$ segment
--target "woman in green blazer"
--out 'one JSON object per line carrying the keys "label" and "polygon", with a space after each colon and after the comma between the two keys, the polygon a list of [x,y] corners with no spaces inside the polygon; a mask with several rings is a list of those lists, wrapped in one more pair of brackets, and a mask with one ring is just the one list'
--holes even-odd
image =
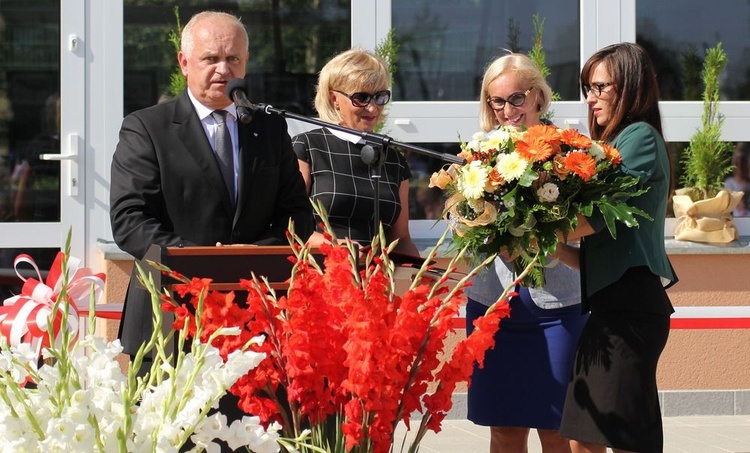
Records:
{"label": "woman in green blazer", "polygon": [[561,435],[570,438],[572,452],[605,452],[607,446],[616,451],[661,452],[663,448],[662,424],[656,384],[656,367],[669,333],[669,319],[673,309],[665,290],[678,280],[664,250],[664,228],[667,203],[671,189],[671,166],[662,132],[658,103],[659,93],[654,68],[645,50],[636,44],[620,43],[600,49],[585,64],[580,77],[583,93],[589,108],[589,126],[592,138],[607,141],[618,149],[622,157],[621,172],[640,177],[638,187],[647,189],[646,193],[632,199],[632,205],[648,213],[653,220],[642,220],[638,227],[630,228],[618,223],[616,240],[611,236],[600,216],[582,217],[573,237],[582,237],[580,255],[583,307],[591,313],[577,347],[572,378],[568,388],[560,431]]}

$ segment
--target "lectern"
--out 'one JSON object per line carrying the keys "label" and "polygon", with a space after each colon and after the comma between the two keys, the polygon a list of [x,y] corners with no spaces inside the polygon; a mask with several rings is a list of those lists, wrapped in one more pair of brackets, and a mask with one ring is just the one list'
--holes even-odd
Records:
{"label": "lectern", "polygon": [[168,277],[162,276],[160,272],[148,265],[147,261],[158,262],[188,277],[209,278],[213,280],[211,288],[220,291],[239,290],[239,279],[249,279],[252,272],[260,276],[265,276],[273,289],[286,289],[293,265],[289,258],[294,255],[290,246],[258,246],[246,245],[218,246],[163,247],[158,245],[151,245],[140,264],[142,268],[150,270],[158,287],[168,287],[175,282]]}
{"label": "lectern", "polygon": [[[221,291],[238,291],[237,302],[244,301],[243,292],[239,284],[240,279],[250,279],[253,272],[257,275],[266,277],[270,287],[277,291],[286,289],[293,265],[289,258],[294,255],[290,246],[255,246],[251,245],[168,247],[152,245],[138,264],[153,280],[157,288],[172,290],[172,286],[177,282],[149,264],[149,261],[160,263],[188,277],[209,278],[213,280],[210,289]],[[123,317],[123,341],[142,343],[148,342],[153,328],[150,295],[144,286],[136,280],[131,282],[127,298],[127,303]],[[172,329],[175,316],[171,313],[163,313],[163,334],[168,335]],[[317,250],[313,250],[313,255],[322,265],[322,258]]]}

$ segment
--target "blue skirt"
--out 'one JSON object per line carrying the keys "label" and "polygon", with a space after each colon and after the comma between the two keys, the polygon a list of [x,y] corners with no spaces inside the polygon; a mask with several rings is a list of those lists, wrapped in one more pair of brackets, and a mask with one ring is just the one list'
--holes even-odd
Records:
{"label": "blue skirt", "polygon": [[[580,304],[558,309],[542,309],[535,305],[526,288],[521,288],[520,295],[510,300],[511,316],[502,320],[497,334],[495,347],[487,352],[483,369],[475,366],[468,391],[468,419],[479,425],[488,426],[523,427],[555,430],[559,428],[567,386],[571,376],[576,344],[588,315],[582,314]],[[469,298],[466,309],[467,335],[473,331],[473,321],[486,312],[487,307]]]}

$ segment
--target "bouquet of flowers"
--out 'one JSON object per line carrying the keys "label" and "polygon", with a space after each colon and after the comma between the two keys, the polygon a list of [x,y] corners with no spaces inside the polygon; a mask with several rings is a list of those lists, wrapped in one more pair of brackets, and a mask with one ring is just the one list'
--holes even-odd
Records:
{"label": "bouquet of flowers", "polygon": [[[261,342],[263,338],[255,338],[237,347],[235,352],[223,358],[214,346],[194,342],[174,355],[167,354],[165,346],[173,334],[165,338],[162,332],[158,297],[154,297],[155,328],[150,343],[139,351],[128,373],[124,375],[115,357],[123,350],[118,340],[110,343],[90,334],[80,341],[74,341],[79,333],[59,321],[77,309],[72,299],[76,286],[69,281],[69,262],[74,260],[66,251],[59,268],[49,271],[61,276],[61,285],[48,315],[41,361],[34,341],[17,342],[0,334],[0,452],[37,452],[60,451],[103,452],[176,452],[189,441],[195,446],[190,451],[216,450],[215,438],[225,440],[232,446],[249,446],[256,452],[279,452],[278,425],[261,426],[259,417],[248,416],[230,425],[222,414],[210,411],[238,378],[259,365],[265,358],[264,354],[248,350],[249,344]],[[135,377],[144,356],[152,350],[156,351],[152,366],[145,376]],[[238,335],[240,329],[222,328],[212,330],[208,340]],[[95,300],[93,291],[89,303],[89,328],[93,333]],[[151,281],[147,283],[154,293],[158,292]],[[179,339],[181,347],[186,339],[183,334]],[[199,322],[195,327],[199,333],[202,329]]]}
{"label": "bouquet of flowers", "polygon": [[523,131],[501,126],[489,132],[476,132],[468,143],[462,142],[459,156],[467,160],[464,165],[454,164],[431,175],[430,185],[447,191],[450,195],[445,204],[444,214],[453,233],[453,245],[460,250],[466,248],[470,257],[505,253],[512,258],[517,270],[523,269],[539,254],[539,263],[522,283],[528,286],[543,286],[546,257],[554,253],[560,235],[564,237],[577,226],[577,214],[589,216],[597,209],[603,216],[610,233],[616,238],[616,220],[631,228],[639,225],[635,215],[650,219],[646,213],[627,204],[627,200],[644,192],[635,187],[639,179],[617,171],[621,159],[618,150],[605,143],[591,140],[574,129],[562,129],[547,125],[535,125]]}
{"label": "bouquet of flowers", "polygon": [[[441,362],[446,337],[452,330],[451,322],[465,298],[461,290],[476,269],[456,284],[449,285],[449,274],[461,256],[456,256],[445,273],[433,280],[424,277],[430,266],[424,265],[403,295],[396,295],[393,263],[388,256],[395,244],[383,248],[384,234],[380,231],[361,266],[358,252],[351,243],[321,246],[316,259],[309,247],[297,239],[291,240],[294,266],[287,293],[278,297],[266,280],[256,276],[240,282],[248,295],[245,309],[234,303],[234,293],[211,292],[205,299],[202,307],[197,306],[196,292],[205,281],[172,274],[183,281],[179,294],[192,295],[190,304],[175,306],[171,300],[163,306],[176,312],[176,329],[196,325],[188,319],[199,314],[202,318],[203,332],[189,332],[205,341],[211,341],[224,354],[229,354],[250,337],[263,334],[267,341],[251,348],[270,357],[244,376],[229,390],[240,398],[240,407],[246,412],[258,415],[265,423],[281,422],[285,439],[293,439],[296,451],[337,452],[389,452],[393,447],[395,426],[402,421],[410,430],[410,418],[415,411],[424,413],[408,451],[416,451],[427,429],[439,432],[441,422],[452,405],[451,396],[457,383],[469,379],[475,360],[482,364],[485,351],[493,346],[500,319],[510,314],[507,299],[512,285],[476,324],[476,331],[456,346],[451,356]],[[207,338],[213,331],[229,325],[240,326],[242,333],[236,337]],[[436,253],[434,249],[425,263],[429,263]]]}

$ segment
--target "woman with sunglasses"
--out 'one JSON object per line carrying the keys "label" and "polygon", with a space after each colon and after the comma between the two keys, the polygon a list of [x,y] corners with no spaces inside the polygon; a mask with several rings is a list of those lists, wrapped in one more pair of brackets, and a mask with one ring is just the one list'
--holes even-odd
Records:
{"label": "woman with sunglasses", "polygon": [[588,106],[588,122],[592,138],[606,141],[617,148],[622,156],[621,171],[639,178],[638,189],[647,189],[646,193],[632,199],[631,204],[647,213],[653,220],[640,219],[638,228],[628,228],[618,224],[616,240],[610,235],[601,216],[579,217],[579,225],[571,235],[581,237],[581,261],[583,308],[591,312],[577,348],[572,378],[568,388],[560,433],[572,439],[572,451],[604,453],[608,446],[616,452],[628,451],[646,453],[663,451],[663,433],[656,378],[657,363],[668,338],[672,306],[665,289],[678,281],[665,251],[664,224],[671,187],[670,161],[662,131],[658,102],[659,92],[655,69],[646,51],[636,43],[620,43],[600,49],[584,64],[580,77],[582,92]]}
{"label": "woman with sunglasses", "polygon": [[[546,287],[533,289],[517,286],[518,296],[510,300],[511,316],[502,320],[495,338],[496,346],[485,355],[484,369],[474,368],[468,393],[468,418],[476,424],[490,426],[490,453],[526,451],[531,428],[536,428],[544,453],[570,452],[568,442],[558,434],[567,383],[569,379],[575,347],[586,317],[581,314],[579,276],[574,263],[571,267],[561,262],[576,263],[576,250],[561,243],[556,254],[561,263],[546,269]],[[508,54],[493,61],[485,72],[480,95],[480,127],[487,132],[501,125],[519,128],[525,128],[545,122],[541,117],[550,105],[552,92],[539,69],[531,59],[521,54]],[[515,279],[511,264],[499,258],[485,270],[475,276],[472,285],[464,290],[468,298],[466,313],[467,335],[473,331],[473,321],[484,314],[488,308]]]}
{"label": "woman with sunglasses", "polygon": [[[339,240],[347,237],[362,246],[368,245],[377,233],[373,217],[376,179],[371,178],[371,167],[362,160],[361,152],[365,144],[360,135],[323,127],[297,135],[292,140],[299,166],[311,198],[323,204],[334,232]],[[358,131],[373,132],[391,96],[389,89],[390,73],[386,64],[382,59],[364,50],[352,49],[335,56],[320,71],[314,106],[322,120]],[[418,251],[410,236],[408,225],[408,201],[410,170],[405,158],[395,149],[387,148],[379,185],[379,216],[389,243],[399,239],[396,251],[419,257]],[[310,237],[309,243],[315,247],[326,240],[319,230]]]}

